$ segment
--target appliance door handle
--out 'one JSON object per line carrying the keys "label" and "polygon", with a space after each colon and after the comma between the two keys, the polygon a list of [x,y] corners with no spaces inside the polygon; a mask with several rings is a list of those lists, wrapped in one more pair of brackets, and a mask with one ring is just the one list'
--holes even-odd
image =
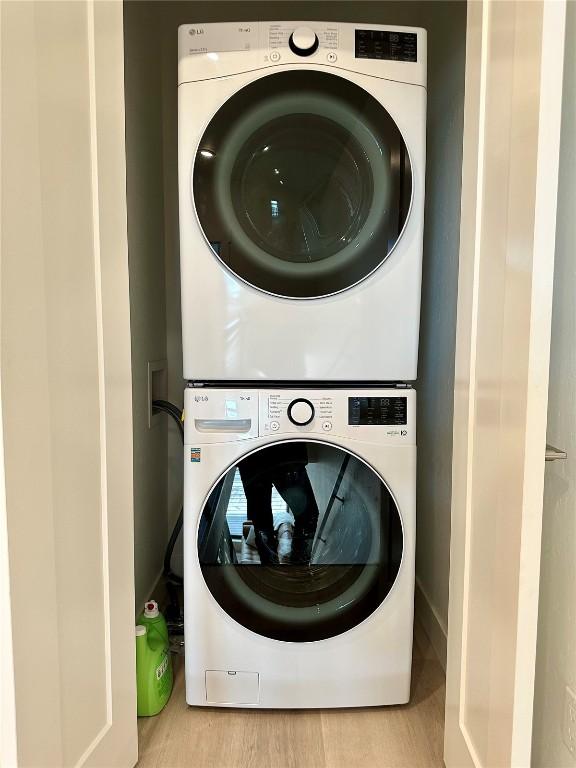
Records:
{"label": "appliance door handle", "polygon": [[545,461],[563,460],[567,459],[567,455],[566,451],[556,448],[546,443]]}
{"label": "appliance door handle", "polygon": [[200,432],[225,433],[232,433],[236,434],[250,432],[252,424],[252,419],[194,419],[195,429]]}

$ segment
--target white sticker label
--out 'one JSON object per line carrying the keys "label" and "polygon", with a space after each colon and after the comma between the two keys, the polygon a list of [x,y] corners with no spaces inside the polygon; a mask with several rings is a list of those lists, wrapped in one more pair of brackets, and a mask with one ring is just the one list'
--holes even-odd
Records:
{"label": "white sticker label", "polygon": [[165,655],[164,659],[163,660],[160,665],[156,668],[156,677],[158,681],[163,675],[164,675],[168,668],[168,655]]}

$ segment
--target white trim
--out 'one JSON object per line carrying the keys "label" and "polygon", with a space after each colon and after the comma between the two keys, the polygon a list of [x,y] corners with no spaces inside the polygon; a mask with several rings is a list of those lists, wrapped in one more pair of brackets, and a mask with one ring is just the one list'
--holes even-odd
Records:
{"label": "white trim", "polygon": [[[562,110],[566,1],[543,3],[540,79],[539,92],[538,140],[534,212],[534,250],[531,300],[532,304],[528,374],[532,384],[527,392],[525,446],[525,466],[544,465],[543,450],[546,440],[552,302],[557,211],[557,196],[560,155],[560,141]],[[522,522],[520,549],[520,574],[531,572],[533,577],[528,588],[520,586],[518,598],[517,655],[514,688],[514,718],[512,730],[511,765],[516,766],[531,765],[532,739],[526,739],[526,723],[532,728],[537,634],[533,629],[538,619],[538,597],[534,597],[533,589],[539,578],[544,488],[544,472],[539,474],[527,471],[524,476],[523,501],[525,512]],[[541,302],[544,290],[548,294],[546,302]],[[541,440],[533,439],[539,433]]]}
{"label": "white trim", "polygon": [[[468,4],[464,151],[455,388],[448,666],[445,735],[445,763],[451,767],[490,765],[529,766],[530,752],[543,471],[550,322],[553,239],[551,205],[555,205],[559,111],[558,57],[562,55],[562,2],[535,2],[527,13],[519,1],[506,6],[485,0]],[[486,500],[497,509],[492,518],[502,523],[493,535],[478,506]],[[475,659],[477,619],[483,621],[485,659]],[[495,308],[490,307],[493,277],[502,276]],[[484,457],[496,457],[498,472],[483,464]],[[494,554],[492,575],[481,556]],[[500,193],[498,215],[491,197],[495,191]],[[478,255],[483,285],[478,285]],[[486,490],[479,485],[486,480],[492,485]]]}
{"label": "white trim", "polygon": [[484,168],[487,98],[487,81],[489,61],[489,33],[491,17],[491,6],[489,2],[484,2],[482,8],[482,31],[481,36],[478,147],[478,158],[476,172],[475,230],[470,345],[469,393],[468,398],[466,482],[464,561],[462,635],[460,663],[460,696],[458,718],[462,735],[468,749],[475,768],[481,768],[481,761],[467,727],[465,715],[467,694],[468,625],[471,538],[472,534],[472,492],[475,430],[477,345],[478,337],[478,314],[480,271],[480,257],[482,245],[482,225],[484,198]]}
{"label": "white trim", "polygon": [[99,199],[97,119],[94,0],[87,0],[88,75],[89,93],[91,182],[92,188],[92,219],[95,286],[96,321],[98,372],[100,462],[101,510],[102,552],[102,572],[104,607],[104,628],[106,651],[107,720],[110,725],[112,721],[112,657],[110,635],[110,593],[109,560],[108,502],[107,457],[106,404],[106,389],[103,318]]}
{"label": "white trim", "polygon": [[[15,690],[10,577],[8,539],[8,524],[6,498],[2,404],[1,378],[0,379],[0,599],[4,612],[3,620],[0,624],[0,765],[4,768],[15,768],[17,761],[16,697]],[[2,102],[0,99],[0,125],[3,125],[2,116]],[[2,283],[2,263],[0,258],[0,287]],[[0,211],[2,199],[2,184],[0,184]],[[2,15],[0,12],[0,40],[1,38]],[[1,145],[0,147],[0,166],[1,164]],[[2,315],[0,310],[0,328]]]}
{"label": "white trim", "polygon": [[445,673],[446,673],[447,655],[447,625],[441,617],[422,585],[420,579],[416,576],[415,605],[415,614],[420,622]]}
{"label": "white trim", "polygon": [[1,384],[0,379],[0,600],[2,605],[3,617],[0,627],[0,765],[4,768],[15,768],[17,761],[16,700],[15,693],[12,622],[8,542],[8,527],[5,482],[4,449]]}
{"label": "white trim", "polygon": [[102,292],[99,204],[97,120],[94,0],[86,0],[86,21],[88,64],[91,184],[92,200],[92,226],[95,286],[95,302],[98,373],[100,464],[100,483],[102,566],[104,640],[106,664],[106,722],[75,764],[79,768],[91,757],[94,751],[112,727],[113,712],[112,707],[112,659],[110,617],[110,599],[108,509],[108,496],[106,442],[106,396]]}

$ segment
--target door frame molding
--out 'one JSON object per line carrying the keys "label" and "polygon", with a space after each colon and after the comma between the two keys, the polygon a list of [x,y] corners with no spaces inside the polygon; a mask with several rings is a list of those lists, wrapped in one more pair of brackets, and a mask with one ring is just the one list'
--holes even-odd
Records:
{"label": "door frame molding", "polygon": [[[123,2],[85,0],[75,4],[1,3],[2,65],[2,258],[0,264],[2,351],[0,507],[0,555],[8,553],[0,566],[0,598],[12,597],[10,621],[2,624],[2,706],[2,764],[103,766],[126,768],[137,761],[136,687],[134,629],[132,381],[126,197]],[[82,698],[81,682],[74,670],[93,652],[98,661],[86,674],[105,673],[95,706],[87,708],[81,721],[67,694]],[[84,622],[103,629],[83,639],[84,651],[76,659],[73,653]],[[86,521],[83,549],[75,549],[76,520]],[[89,581],[79,572],[85,552],[91,564]],[[75,466],[75,474],[62,467]]]}
{"label": "door frame molding", "polygon": [[[528,102],[523,102],[524,111],[536,120],[537,146],[530,157],[533,206],[529,211],[513,211],[506,228],[507,267],[523,246],[517,230],[522,213],[533,227],[532,260],[528,267],[530,278],[531,326],[525,333],[528,342],[524,369],[518,381],[525,425],[521,450],[512,456],[505,443],[494,445],[494,451],[507,453],[518,479],[513,496],[519,501],[514,525],[519,524],[518,550],[511,555],[521,576],[517,586],[517,617],[514,636],[506,640],[515,657],[513,688],[502,712],[488,719],[487,749],[501,749],[494,722],[510,717],[507,727],[511,735],[506,764],[523,767],[530,764],[535,665],[540,550],[551,321],[556,204],[559,154],[550,153],[549,147],[559,145],[562,91],[563,45],[565,21],[565,2],[539,1],[520,9],[521,3],[510,4],[510,18],[494,22],[494,14],[502,13],[497,4],[484,0],[468,3],[461,221],[454,396],[451,545],[445,745],[446,766],[484,766],[468,731],[464,709],[466,690],[466,654],[471,542],[478,409],[486,395],[486,383],[477,367],[481,277],[481,256],[484,245],[485,185],[484,172],[490,147],[486,146],[487,116],[491,98],[490,69],[494,64],[495,37],[512,19],[515,25],[514,52],[510,71],[510,87],[527,90],[518,73],[522,54],[539,57],[539,81],[531,96],[538,99],[538,115]],[[510,154],[508,169],[512,183],[518,184],[519,156]],[[493,402],[506,407],[504,397],[492,394]],[[537,16],[526,22],[528,11]],[[505,123],[502,141],[507,140]]]}

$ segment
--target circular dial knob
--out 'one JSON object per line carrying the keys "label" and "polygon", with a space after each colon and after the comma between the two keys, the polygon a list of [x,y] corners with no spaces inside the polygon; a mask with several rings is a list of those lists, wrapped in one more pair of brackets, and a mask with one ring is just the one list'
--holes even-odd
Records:
{"label": "circular dial knob", "polygon": [[315,413],[314,405],[308,400],[303,398],[299,398],[292,401],[288,407],[287,414],[290,421],[297,426],[305,426],[313,420]]}
{"label": "circular dial knob", "polygon": [[318,38],[312,29],[305,27],[297,27],[290,36],[289,41],[289,47],[294,53],[300,56],[310,56],[317,50],[319,43]]}

